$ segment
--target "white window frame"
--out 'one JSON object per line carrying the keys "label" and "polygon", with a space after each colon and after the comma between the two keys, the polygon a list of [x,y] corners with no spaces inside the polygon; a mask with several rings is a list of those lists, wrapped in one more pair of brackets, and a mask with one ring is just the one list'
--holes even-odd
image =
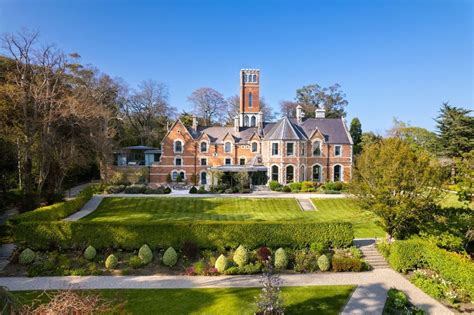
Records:
{"label": "white window frame", "polygon": [[[232,162],[232,158],[229,156],[228,156],[224,158],[224,165],[233,165]],[[230,160],[230,164],[227,164],[226,161],[228,158]]]}
{"label": "white window frame", "polygon": [[[200,172],[199,175],[199,181],[200,185],[206,185],[207,185],[209,181],[209,177],[207,171],[204,171],[204,170]],[[206,175],[206,183],[204,183],[206,184],[202,183],[202,174],[205,173]]]}
{"label": "white window frame", "polygon": [[[258,151],[258,142],[256,141],[252,141],[251,144],[250,148],[252,153],[257,153]],[[254,152],[253,147],[254,143],[256,145],[256,149]]]}
{"label": "white window frame", "polygon": [[272,164],[270,167],[270,172],[269,170],[270,176],[270,180],[273,180],[273,167],[276,166],[278,170],[277,176],[278,175],[277,181],[280,182],[280,169],[281,169],[279,165],[275,164]]}
{"label": "white window frame", "polygon": [[[291,157],[296,156],[296,143],[294,142],[286,142],[285,145],[285,149],[286,153],[285,151],[286,156],[287,156]],[[288,144],[292,144],[293,146],[293,152],[290,156],[288,153]]]}
{"label": "white window frame", "polygon": [[[176,166],[183,166],[184,164],[184,158],[183,160],[182,156],[175,156],[174,159],[174,165]],[[181,164],[179,165],[176,163],[177,159],[180,159],[181,160]]]}
{"label": "white window frame", "polygon": [[[311,166],[311,180],[314,182],[323,182],[323,166],[321,164],[317,163],[316,163]],[[314,172],[313,170],[315,166],[319,166],[320,170],[320,176],[319,181],[315,181],[314,178]]]}
{"label": "white window frame", "polygon": [[[280,142],[271,142],[270,149],[270,155],[273,157],[280,156],[279,143]],[[273,145],[276,144],[277,146],[277,152],[278,150],[277,154],[273,154]]]}
{"label": "white window frame", "polygon": [[294,164],[289,164],[284,167],[285,174],[284,172],[284,179],[286,184],[290,184],[287,181],[288,173],[287,171],[289,166],[293,167],[293,179],[291,183],[296,182],[296,176],[295,171],[297,171],[297,169]]}
{"label": "white window frame", "polygon": [[[320,140],[316,140],[312,142],[312,153],[311,153],[313,157],[321,157],[322,155],[322,142]],[[318,143],[319,143],[319,154],[317,155],[314,154],[315,148],[315,144]]]}
{"label": "white window frame", "polygon": [[[172,181],[176,181],[179,174],[179,171],[177,170],[172,170],[170,174],[171,174],[171,179]],[[174,175],[176,172],[176,177],[174,177]]]}
{"label": "white window frame", "polygon": [[[201,141],[199,144],[199,149],[201,153],[207,153],[209,150],[209,142],[207,141]],[[201,147],[204,142],[206,145],[206,149],[204,152],[201,148],[203,147]]]}
{"label": "white window frame", "polygon": [[243,164],[240,164],[240,162],[243,158],[244,161],[244,164],[243,165],[246,165],[247,159],[245,156],[240,156],[239,158],[239,165],[241,165]]}
{"label": "white window frame", "polygon": [[332,166],[332,181],[335,182],[335,168],[336,166],[340,166],[341,171],[340,172],[340,177],[339,181],[342,182],[344,182],[344,166],[342,164],[338,163]]}
{"label": "white window frame", "polygon": [[[202,166],[208,166],[208,158],[206,157],[200,157],[199,160],[199,165]],[[202,160],[205,160],[206,162],[206,164],[204,165],[202,164]]]}
{"label": "white window frame", "polygon": [[[224,144],[224,153],[231,153],[232,151],[232,143],[230,141],[226,141]],[[228,151],[226,151],[226,145],[229,144],[229,146],[230,150]]]}
{"label": "white window frame", "polygon": [[[176,139],[175,141],[174,139],[173,146],[173,152],[176,153],[183,153],[184,151],[184,141],[180,139]],[[181,151],[176,151],[176,143],[179,142],[181,143]]]}
{"label": "white window frame", "polygon": [[[334,145],[334,156],[337,157],[341,157],[343,153],[343,149],[342,145]],[[336,155],[336,149],[337,147],[341,148],[339,149],[339,153],[340,154]]]}

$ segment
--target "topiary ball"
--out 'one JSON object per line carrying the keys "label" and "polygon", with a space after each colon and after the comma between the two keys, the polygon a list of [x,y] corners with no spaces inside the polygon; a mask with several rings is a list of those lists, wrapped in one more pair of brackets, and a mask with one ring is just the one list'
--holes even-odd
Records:
{"label": "topiary ball", "polygon": [[240,267],[241,267],[245,266],[248,262],[248,252],[246,248],[244,246],[240,245],[235,252],[233,258],[234,262]]}
{"label": "topiary ball", "polygon": [[143,263],[141,258],[137,256],[132,256],[131,258],[130,256],[128,263],[131,268],[136,269],[141,267]]}
{"label": "topiary ball", "polygon": [[173,247],[169,247],[165,252],[162,259],[164,264],[170,267],[174,266],[177,262],[178,257],[176,252]]}
{"label": "topiary ball", "polygon": [[288,258],[286,253],[284,249],[283,248],[279,248],[275,253],[275,268],[278,269],[282,270],[287,268],[288,264]]}
{"label": "topiary ball", "polygon": [[218,257],[218,258],[215,263],[215,267],[218,271],[218,272],[222,273],[226,270],[228,263],[228,261],[226,257],[222,254]]}
{"label": "topiary ball", "polygon": [[93,260],[95,258],[96,254],[96,250],[93,246],[89,246],[85,249],[84,254],[84,258],[86,258],[88,260]]}
{"label": "topiary ball", "polygon": [[19,258],[19,263],[23,265],[25,265],[29,264],[33,262],[35,258],[35,253],[31,249],[27,248],[20,253]]}
{"label": "topiary ball", "polygon": [[153,259],[153,253],[149,246],[145,244],[139,249],[138,256],[141,260],[144,265],[146,265],[150,263]]}
{"label": "topiary ball", "polygon": [[322,255],[318,258],[317,262],[318,266],[321,271],[328,271],[330,268],[330,260],[326,255]]}
{"label": "topiary ball", "polygon": [[112,254],[108,256],[105,262],[105,267],[108,269],[115,269],[118,263],[118,260],[116,256]]}

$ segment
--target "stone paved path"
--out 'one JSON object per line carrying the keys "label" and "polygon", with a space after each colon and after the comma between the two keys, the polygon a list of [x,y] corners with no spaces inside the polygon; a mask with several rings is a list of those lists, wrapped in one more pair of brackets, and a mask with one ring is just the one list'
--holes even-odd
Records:
{"label": "stone paved path", "polygon": [[295,198],[297,201],[300,207],[303,211],[315,211],[315,208],[313,204],[309,198]]}
{"label": "stone paved path", "polygon": [[96,210],[97,208],[104,198],[104,196],[102,195],[94,195],[84,206],[82,209],[74,213],[68,217],[63,220],[68,221],[76,221],[86,216]]}
{"label": "stone paved path", "polygon": [[386,269],[390,267],[383,256],[379,253],[375,246],[375,239],[355,239],[353,242],[355,246],[361,249],[364,258],[369,264],[372,268],[377,269]]}
{"label": "stone paved path", "polygon": [[[352,295],[349,302],[343,310],[343,314],[381,314],[386,298],[386,293],[390,287],[394,287],[406,292],[414,304],[424,309],[430,314],[453,314],[449,310],[417,288],[401,275],[390,269],[379,269],[367,272],[353,273],[326,273],[282,275],[283,285],[289,286],[340,285],[357,285],[358,287]],[[38,277],[34,278],[22,277],[0,277],[0,286],[5,286],[13,291],[24,290],[69,289],[116,289],[120,288],[127,289],[150,288],[214,288],[237,287],[260,287],[259,276],[220,276],[216,277],[196,276],[102,276]]]}

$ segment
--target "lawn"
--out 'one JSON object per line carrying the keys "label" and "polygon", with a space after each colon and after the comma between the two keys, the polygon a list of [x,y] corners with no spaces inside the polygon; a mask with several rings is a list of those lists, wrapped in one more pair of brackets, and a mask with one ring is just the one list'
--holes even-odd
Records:
{"label": "lawn", "polygon": [[384,235],[383,231],[375,223],[375,218],[371,213],[360,210],[351,199],[312,199],[318,210],[313,212],[305,212],[301,211],[295,199],[232,198],[127,198],[116,197],[104,199],[96,211],[82,219],[84,221],[119,222],[168,222],[172,221],[189,222],[251,221],[258,222],[266,221],[279,222],[323,222],[342,221],[354,223],[355,237],[380,237]]}
{"label": "lawn", "polygon": [[[260,292],[260,288],[226,288],[224,289],[129,289],[107,290],[91,290],[86,292],[97,292],[105,299],[121,302],[126,301],[125,308],[127,312],[134,314],[252,314],[256,311],[255,298]],[[344,285],[341,286],[284,287],[282,290],[285,307],[285,314],[338,314],[342,310],[355,286]],[[39,291],[24,291],[15,293],[19,298],[21,302],[28,305],[42,293]],[[43,303],[46,300],[43,295]]]}

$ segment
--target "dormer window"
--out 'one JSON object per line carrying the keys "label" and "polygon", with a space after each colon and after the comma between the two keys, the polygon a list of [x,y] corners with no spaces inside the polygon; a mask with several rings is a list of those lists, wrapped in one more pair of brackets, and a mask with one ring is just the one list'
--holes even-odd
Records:
{"label": "dormer window", "polygon": [[256,152],[258,151],[258,146],[257,142],[253,142],[251,145],[251,151],[255,153]]}
{"label": "dormer window", "polygon": [[200,143],[200,151],[203,152],[207,152],[207,142],[204,142],[204,141]]}
{"label": "dormer window", "polygon": [[231,152],[231,144],[230,142],[226,142],[224,145],[224,152],[228,153]]}
{"label": "dormer window", "polygon": [[321,156],[321,143],[320,141],[317,141],[313,142],[313,156]]}
{"label": "dormer window", "polygon": [[174,146],[174,151],[175,153],[179,153],[183,152],[183,145],[181,141],[180,140],[176,140],[178,141],[175,141]]}

